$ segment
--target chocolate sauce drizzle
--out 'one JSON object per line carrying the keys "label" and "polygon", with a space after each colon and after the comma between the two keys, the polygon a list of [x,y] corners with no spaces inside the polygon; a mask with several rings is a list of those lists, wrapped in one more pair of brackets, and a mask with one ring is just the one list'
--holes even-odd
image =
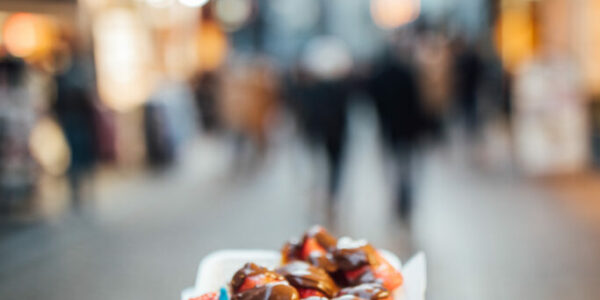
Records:
{"label": "chocolate sauce drizzle", "polygon": [[238,293],[232,294],[232,300],[298,300],[300,299],[298,291],[292,286],[291,286],[286,282],[276,282],[257,287]]}
{"label": "chocolate sauce drizzle", "polygon": [[390,292],[385,288],[381,285],[377,283],[365,283],[356,286],[350,287],[345,288],[339,291],[338,296],[344,296],[349,295],[364,299],[376,300],[383,299],[390,297]]}
{"label": "chocolate sauce drizzle", "polygon": [[276,269],[276,273],[283,275],[288,282],[293,286],[297,288],[301,288],[317,290],[323,293],[329,298],[334,297],[338,290],[338,287],[328,273],[323,269],[315,267],[305,262],[299,261],[295,261]]}

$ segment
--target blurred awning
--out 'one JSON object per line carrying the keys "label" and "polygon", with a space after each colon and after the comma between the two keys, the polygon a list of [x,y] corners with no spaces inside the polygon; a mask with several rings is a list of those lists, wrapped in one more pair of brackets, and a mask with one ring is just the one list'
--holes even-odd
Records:
{"label": "blurred awning", "polygon": [[0,11],[21,12],[27,12],[48,14],[66,17],[75,17],[77,13],[77,0],[2,0],[0,3]]}

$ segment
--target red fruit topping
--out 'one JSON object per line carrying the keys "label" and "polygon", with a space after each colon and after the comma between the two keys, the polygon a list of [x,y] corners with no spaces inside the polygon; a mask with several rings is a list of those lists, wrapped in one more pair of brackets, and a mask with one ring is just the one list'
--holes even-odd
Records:
{"label": "red fruit topping", "polygon": [[327,297],[323,293],[317,290],[311,289],[298,289],[299,294],[301,299],[312,297]]}
{"label": "red fruit topping", "polygon": [[309,237],[304,242],[302,249],[301,255],[301,259],[304,260],[308,259],[311,253],[316,252],[317,252],[324,255],[327,253],[325,249],[319,244],[315,238]]}
{"label": "red fruit topping", "polygon": [[217,292],[212,292],[201,295],[201,296],[189,299],[190,300],[217,300],[219,297],[219,293]]}
{"label": "red fruit topping", "polygon": [[[253,288],[258,286],[262,286],[269,283],[282,281],[281,280],[281,279],[272,276],[268,276],[264,274],[259,274],[254,276],[248,277],[244,280],[243,284],[238,288],[237,292],[242,292]],[[206,299],[201,299],[204,300]]]}
{"label": "red fruit topping", "polygon": [[345,274],[346,279],[350,282],[354,282],[356,280],[370,268],[372,267],[369,265],[365,265],[361,267],[360,267],[357,269],[349,271],[346,271]]}
{"label": "red fruit topping", "polygon": [[401,273],[397,270],[378,252],[376,252],[377,263],[372,269],[375,277],[382,280],[383,286],[390,291],[392,291],[397,288],[403,284],[403,277]]}

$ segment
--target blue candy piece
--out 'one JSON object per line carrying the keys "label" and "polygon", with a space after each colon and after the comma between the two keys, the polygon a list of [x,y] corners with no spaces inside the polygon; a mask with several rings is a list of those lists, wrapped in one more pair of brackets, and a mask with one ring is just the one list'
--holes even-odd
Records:
{"label": "blue candy piece", "polygon": [[219,292],[219,300],[229,300],[228,292],[227,291],[226,287],[222,287]]}

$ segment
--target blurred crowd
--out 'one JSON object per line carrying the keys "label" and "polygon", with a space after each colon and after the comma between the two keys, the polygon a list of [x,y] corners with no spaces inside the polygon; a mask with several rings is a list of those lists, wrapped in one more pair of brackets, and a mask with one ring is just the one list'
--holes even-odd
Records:
{"label": "blurred crowd", "polygon": [[[518,162],[523,170],[531,174],[577,169],[587,162],[589,132],[579,70],[567,57],[543,50],[517,70],[506,63],[494,34],[502,5],[497,1],[483,1],[490,8],[481,10],[477,31],[470,26],[457,27],[456,22],[420,14],[419,2],[396,11],[385,1],[372,1],[371,11],[374,22],[368,21],[368,31],[337,20],[353,16],[350,8],[345,14],[340,6],[317,1],[309,1],[307,12],[279,24],[299,8],[297,0],[275,5],[267,1],[247,1],[222,0],[204,6],[191,16],[199,29],[195,31],[199,61],[186,76],[170,76],[170,67],[186,65],[186,58],[175,50],[164,50],[167,63],[157,70],[134,69],[146,62],[144,48],[136,48],[126,34],[128,30],[102,33],[105,24],[134,24],[120,10],[91,25],[92,37],[68,24],[53,25],[53,42],[37,54],[23,53],[28,48],[23,36],[11,37],[11,31],[25,30],[36,17],[29,13],[12,14],[4,18],[4,36],[0,48],[0,207],[9,211],[25,206],[36,196],[36,182],[43,173],[68,179],[73,206],[78,206],[87,196],[98,166],[167,168],[177,160],[179,148],[199,134],[223,137],[231,143],[236,167],[259,162],[269,149],[271,137],[286,122],[294,122],[298,137],[317,155],[322,155],[327,163],[327,199],[335,206],[347,150],[349,111],[353,106],[368,107],[376,113],[390,171],[394,175],[397,212],[404,217],[410,215],[416,185],[414,175],[423,148],[447,143],[453,129],[460,128],[474,162],[485,161],[480,152],[483,146],[491,157],[502,146],[488,141],[490,135],[501,134],[508,154],[500,164]],[[177,36],[178,31],[155,25],[154,40],[166,49]],[[152,74],[154,83],[146,94],[137,92],[143,85],[130,78]],[[118,44],[128,49],[104,47],[103,42]],[[140,44],[143,36],[131,29]],[[158,1],[149,1],[156,11]]]}

